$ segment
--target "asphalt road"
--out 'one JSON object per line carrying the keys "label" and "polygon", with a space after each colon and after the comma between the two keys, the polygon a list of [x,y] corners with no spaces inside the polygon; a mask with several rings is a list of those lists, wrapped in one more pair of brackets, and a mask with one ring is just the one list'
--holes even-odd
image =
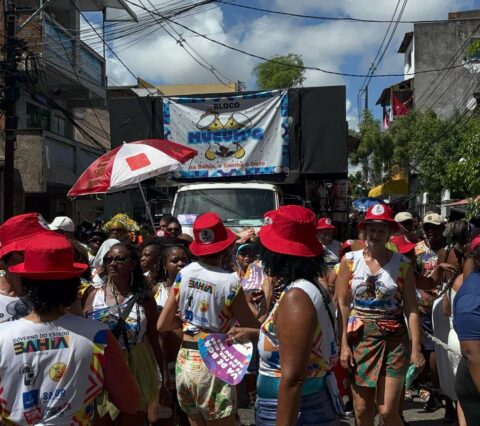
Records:
{"label": "asphalt road", "polygon": [[[404,416],[406,421],[408,422],[410,426],[443,426],[447,424],[443,422],[444,413],[444,409],[440,409],[432,413],[426,412],[422,409],[424,403],[417,399],[414,402],[405,404]],[[253,410],[241,409],[240,412],[240,417],[243,425],[255,425]],[[343,419],[341,423],[342,426],[354,426],[354,421],[353,417],[348,419]]]}

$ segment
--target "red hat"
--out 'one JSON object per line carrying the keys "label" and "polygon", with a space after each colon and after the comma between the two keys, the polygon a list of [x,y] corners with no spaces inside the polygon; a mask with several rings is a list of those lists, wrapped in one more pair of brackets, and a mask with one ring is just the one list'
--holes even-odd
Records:
{"label": "red hat", "polygon": [[480,234],[479,234],[471,241],[470,246],[470,250],[473,252],[480,244]]}
{"label": "red hat", "polygon": [[402,254],[406,254],[408,253],[416,247],[416,243],[413,243],[408,240],[404,235],[401,235],[397,236],[393,236],[391,237],[391,241],[397,248],[398,252]]}
{"label": "red hat", "polygon": [[388,223],[397,232],[400,228],[400,224],[394,220],[393,216],[393,212],[391,208],[387,205],[383,204],[375,204],[368,209],[364,220],[358,224],[358,228],[362,228],[368,223],[373,223],[377,222],[382,223]]}
{"label": "red hat", "polygon": [[40,234],[51,234],[54,232],[49,230],[48,225],[39,213],[28,213],[26,214],[18,215],[11,218],[4,222],[0,227],[0,258],[3,258],[7,254],[14,251],[24,252],[26,244],[30,239]]}
{"label": "red hat", "polygon": [[316,228],[317,230],[328,229],[332,229],[332,230],[336,229],[332,222],[330,218],[320,218],[318,221]]}
{"label": "red hat", "polygon": [[71,278],[79,276],[88,268],[88,265],[74,262],[74,251],[70,242],[64,236],[53,233],[49,235],[38,235],[32,238],[26,243],[24,251],[24,262],[10,267],[9,271],[23,277],[39,280],[58,280]]}
{"label": "red hat", "polygon": [[189,247],[190,251],[196,256],[202,256],[213,255],[223,251],[233,244],[236,239],[235,234],[229,229],[225,227],[220,217],[215,213],[204,213],[197,217],[193,225],[194,240]]}
{"label": "red hat", "polygon": [[316,236],[316,218],[314,212],[306,208],[295,205],[281,206],[275,213],[273,223],[263,226],[259,232],[259,237],[262,244],[268,249],[277,253],[303,257],[314,257],[322,254],[323,250],[322,246]]}
{"label": "red hat", "polygon": [[269,210],[271,211],[267,211],[264,215],[264,224],[267,225],[272,224],[274,219],[277,212],[277,210]]}

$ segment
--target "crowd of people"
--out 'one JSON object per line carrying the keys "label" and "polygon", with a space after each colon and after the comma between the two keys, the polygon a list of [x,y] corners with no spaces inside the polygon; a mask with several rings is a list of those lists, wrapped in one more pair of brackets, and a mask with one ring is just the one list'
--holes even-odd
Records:
{"label": "crowd of people", "polygon": [[[242,404],[254,410],[256,426],[324,425],[339,426],[341,417],[354,415],[357,426],[373,426],[377,415],[384,426],[406,426],[403,416],[404,401],[421,400],[428,412],[445,406],[445,421],[463,426],[480,426],[480,231],[465,220],[450,223],[437,212],[428,212],[420,221],[407,211],[395,213],[388,204],[375,204],[360,218],[354,239],[342,241],[332,220],[301,206],[287,205],[266,213],[261,230],[247,229],[235,235],[215,212],[199,214],[193,225],[193,237],[183,232],[180,222],[172,215],[164,215],[154,229],[119,213],[107,221],[77,224],[63,215],[48,223],[36,212],[13,217],[0,225],[0,413],[2,425],[240,425],[238,407]],[[234,348],[251,348],[241,383],[232,384],[206,361],[204,347],[209,336],[219,336]]]}

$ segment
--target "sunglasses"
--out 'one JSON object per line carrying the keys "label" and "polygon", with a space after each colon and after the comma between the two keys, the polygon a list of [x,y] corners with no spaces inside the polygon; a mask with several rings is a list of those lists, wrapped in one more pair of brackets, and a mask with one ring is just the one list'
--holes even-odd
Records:
{"label": "sunglasses", "polygon": [[122,264],[127,262],[132,259],[129,257],[124,256],[120,256],[112,257],[107,256],[103,258],[103,261],[105,265],[112,264],[110,263],[114,262],[118,264]]}

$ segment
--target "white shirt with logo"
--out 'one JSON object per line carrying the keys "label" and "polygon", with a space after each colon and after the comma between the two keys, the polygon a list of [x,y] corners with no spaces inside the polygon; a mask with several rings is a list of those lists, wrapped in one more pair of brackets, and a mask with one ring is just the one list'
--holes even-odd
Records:
{"label": "white shirt with logo", "polygon": [[181,270],[175,281],[174,288],[181,317],[184,323],[183,332],[190,334],[196,334],[202,331],[219,332],[227,332],[233,322],[231,307],[233,302],[241,287],[238,278],[219,267],[212,266],[197,262],[193,262]]}
{"label": "white shirt with logo", "polygon": [[103,389],[103,362],[108,328],[101,323],[77,317],[70,314],[66,314],[51,323],[35,323],[25,319],[4,323],[0,329],[0,416],[7,424],[24,425],[90,425],[94,407],[94,400]]}
{"label": "white shirt with logo", "polygon": [[32,310],[30,305],[24,300],[16,296],[12,297],[4,294],[0,294],[0,323],[19,319],[29,314]]}

